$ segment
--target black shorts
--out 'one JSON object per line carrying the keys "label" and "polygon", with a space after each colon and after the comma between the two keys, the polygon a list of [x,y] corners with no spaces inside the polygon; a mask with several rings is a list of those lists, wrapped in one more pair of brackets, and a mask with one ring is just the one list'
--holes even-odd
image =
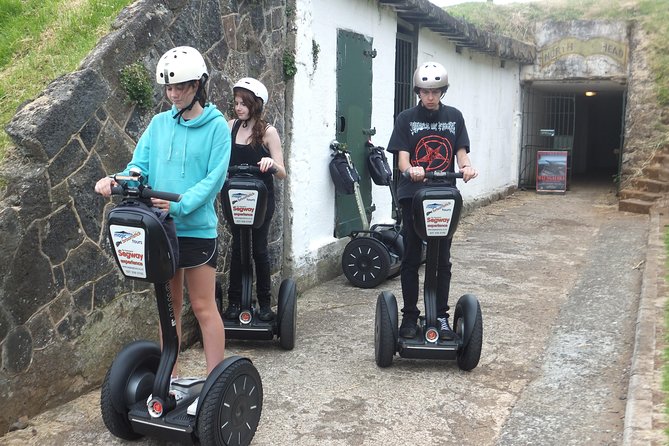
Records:
{"label": "black shorts", "polygon": [[192,268],[206,264],[216,268],[217,266],[217,239],[207,239],[188,237],[178,237],[179,247],[179,263],[178,268]]}

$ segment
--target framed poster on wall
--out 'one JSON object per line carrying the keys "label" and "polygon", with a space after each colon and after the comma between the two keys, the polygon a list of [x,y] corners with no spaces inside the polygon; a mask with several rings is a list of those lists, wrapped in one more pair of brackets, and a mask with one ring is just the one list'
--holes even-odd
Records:
{"label": "framed poster on wall", "polygon": [[567,186],[567,171],[568,151],[537,151],[536,166],[537,170],[536,177],[536,188],[537,192],[555,193],[565,193]]}

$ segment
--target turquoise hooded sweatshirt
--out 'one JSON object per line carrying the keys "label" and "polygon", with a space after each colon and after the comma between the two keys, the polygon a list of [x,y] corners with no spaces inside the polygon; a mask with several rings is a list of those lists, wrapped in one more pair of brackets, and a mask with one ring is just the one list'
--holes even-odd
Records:
{"label": "turquoise hooded sweatshirt", "polygon": [[182,194],[180,202],[170,202],[170,215],[174,218],[178,237],[217,238],[218,218],[215,205],[216,198],[225,180],[231,153],[231,138],[229,128],[223,114],[212,104],[207,104],[202,114],[193,119],[173,118],[179,110],[174,106],[169,110],[155,115],[137,143],[132,159],[125,169],[126,174],[132,168],[139,169],[145,177],[147,184],[156,190]]}

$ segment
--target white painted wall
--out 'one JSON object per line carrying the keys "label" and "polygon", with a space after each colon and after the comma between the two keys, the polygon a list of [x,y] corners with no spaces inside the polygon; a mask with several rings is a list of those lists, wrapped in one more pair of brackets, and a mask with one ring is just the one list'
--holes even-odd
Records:
{"label": "white painted wall", "polygon": [[449,75],[449,89],[441,102],[455,107],[463,113],[470,140],[472,165],[479,171],[479,177],[466,184],[459,182],[458,186],[465,200],[488,197],[493,193],[501,191],[517,184],[521,125],[521,97],[518,64],[507,61],[502,69],[500,59],[465,49],[460,53],[456,52],[455,45],[427,29],[422,29],[419,35],[418,54],[418,63],[435,60],[443,64]]}
{"label": "white painted wall", "polygon": [[[336,96],[336,61],[337,29],[345,29],[373,38],[372,46],[379,52],[373,63],[372,116],[371,125],[377,129],[377,136],[372,141],[380,145],[385,144],[392,130],[394,95],[394,61],[396,26],[396,15],[390,8],[379,6],[375,0],[338,0],[333,2],[309,1],[297,1],[296,22],[297,27],[296,46],[296,58],[298,70],[294,80],[293,128],[289,162],[291,187],[291,194],[288,198],[292,205],[292,257],[296,268],[316,260],[317,250],[337,240],[333,237],[335,213],[334,202],[335,193],[328,169],[330,158],[329,144],[335,138]],[[313,64],[312,40],[320,46],[317,67]],[[380,203],[373,191],[373,199],[378,208]],[[390,204],[383,211],[390,215]]]}
{"label": "white painted wall", "polygon": [[[380,5],[374,0],[335,0],[328,2],[299,0],[296,12],[296,60],[298,68],[294,83],[292,143],[288,162],[290,187],[287,204],[291,207],[292,242],[289,255],[294,260],[293,268],[299,269],[317,262],[320,249],[334,243],[335,193],[328,169],[330,158],[329,142],[335,137],[336,94],[336,42],[338,29],[345,29],[373,38],[373,47],[379,53],[373,61],[373,79],[372,126],[378,131],[371,141],[378,145],[386,147],[393,127],[396,15],[392,9]],[[460,109],[464,115],[471,141],[473,165],[481,172],[478,179],[460,188],[465,200],[483,198],[517,184],[520,129],[520,85],[518,64],[508,62],[501,68],[499,59],[465,50],[460,54],[456,53],[455,46],[443,37],[424,28],[419,34],[418,61],[437,60],[447,68],[451,86],[444,99],[445,103]],[[391,217],[391,200],[388,188],[374,185],[372,193],[376,209],[371,222],[389,221]],[[312,40],[320,46],[317,66],[313,64]]]}

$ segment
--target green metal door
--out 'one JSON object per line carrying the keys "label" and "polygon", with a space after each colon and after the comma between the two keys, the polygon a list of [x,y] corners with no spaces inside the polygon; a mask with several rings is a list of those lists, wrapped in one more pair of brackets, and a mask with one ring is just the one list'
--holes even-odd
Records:
{"label": "green metal door", "polygon": [[[337,40],[337,94],[336,139],[345,146],[350,153],[353,162],[361,177],[360,190],[368,219],[370,218],[372,210],[371,199],[371,182],[366,163],[367,151],[365,144],[374,132],[371,128],[372,84],[372,58],[376,55],[372,48],[372,38],[348,31],[339,30]],[[345,237],[353,230],[362,230],[362,223],[355,196],[336,194],[335,203],[336,213],[335,237]]]}

